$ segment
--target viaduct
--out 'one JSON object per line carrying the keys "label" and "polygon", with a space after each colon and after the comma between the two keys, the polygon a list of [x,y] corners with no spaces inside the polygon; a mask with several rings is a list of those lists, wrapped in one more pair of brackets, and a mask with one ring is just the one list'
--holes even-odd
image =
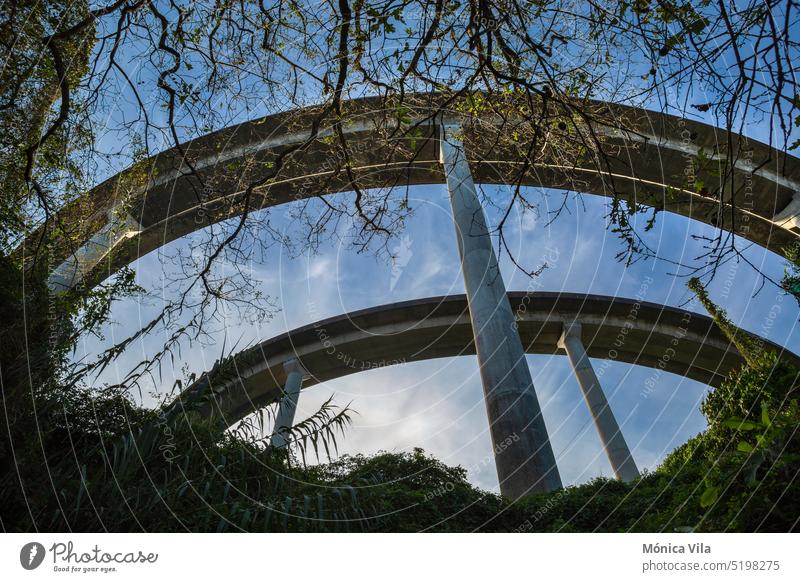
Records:
{"label": "viaduct", "polygon": [[[495,457],[501,492],[511,498],[561,487],[561,480],[524,353],[567,353],[616,476],[634,480],[639,473],[588,357],[593,356],[658,367],[715,385],[742,359],[706,318],[669,308],[617,298],[537,293],[530,298],[506,292],[475,183],[537,186],[599,195],[700,220],[776,252],[798,240],[800,221],[800,161],[768,146],[695,121],[608,103],[591,104],[598,114],[580,122],[603,142],[604,159],[582,155],[577,144],[572,162],[557,156],[537,158],[535,163],[501,135],[509,135],[529,122],[524,116],[470,115],[443,107],[441,95],[410,95],[401,120],[384,99],[368,98],[345,103],[343,120],[319,117],[319,108],[298,109],[238,125],[184,143],[108,180],[60,211],[55,218],[64,232],[62,246],[57,244],[49,284],[56,292],[94,284],[147,253],[214,222],[248,211],[328,193],[360,189],[443,183],[448,189],[467,296],[436,298],[375,308],[311,325],[260,344],[236,381],[213,387],[215,404],[232,424],[256,408],[280,400],[272,445],[286,446],[285,429],[292,422],[300,387],[355,372],[330,356],[345,351],[365,362],[420,359],[475,353],[479,364],[493,443],[514,442]],[[334,137],[340,131],[349,143],[346,172]],[[255,195],[241,200],[245,183],[259,182]],[[722,159],[733,161],[728,172],[719,173]],[[325,328],[331,346],[315,332]],[[193,386],[180,399],[191,398]]]}

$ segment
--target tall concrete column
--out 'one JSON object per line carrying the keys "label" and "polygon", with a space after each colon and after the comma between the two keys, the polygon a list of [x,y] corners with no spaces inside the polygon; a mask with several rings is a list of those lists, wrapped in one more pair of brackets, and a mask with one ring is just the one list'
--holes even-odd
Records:
{"label": "tall concrete column", "polygon": [[615,418],[581,340],[581,325],[574,322],[564,323],[563,333],[558,346],[565,349],[593,420],[616,477],[624,481],[630,481],[639,477],[639,473],[627,444]]}
{"label": "tall concrete column", "polygon": [[555,490],[562,486],[557,466],[516,325],[492,245],[484,214],[476,192],[462,143],[457,136],[459,126],[442,126],[440,138],[441,160],[444,166],[455,225],[470,315],[494,449],[496,467],[502,494],[514,500],[528,494]]}
{"label": "tall concrete column", "polygon": [[291,359],[284,363],[284,369],[287,373],[287,378],[283,390],[284,394],[280,402],[271,439],[271,446],[277,448],[285,448],[288,443],[284,430],[293,426],[299,396],[302,385],[302,380],[306,372],[300,363],[297,359]]}

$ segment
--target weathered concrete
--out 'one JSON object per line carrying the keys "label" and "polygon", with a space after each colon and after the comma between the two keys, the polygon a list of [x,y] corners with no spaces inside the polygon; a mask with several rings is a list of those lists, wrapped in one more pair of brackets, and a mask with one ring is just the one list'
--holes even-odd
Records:
{"label": "weathered concrete", "polygon": [[[497,144],[492,131],[513,131],[515,120],[488,118],[465,119],[472,172],[476,183],[516,183],[611,196],[692,218],[736,233],[777,253],[800,237],[800,160],[762,144],[701,123],[635,108],[599,103],[595,106],[609,111],[626,129],[598,125],[592,129],[607,142],[610,155],[600,166],[590,161],[564,165],[564,160],[543,160],[526,167],[527,160],[519,151]],[[52,284],[66,287],[83,280],[88,286],[116,272],[119,268],[180,237],[244,210],[237,197],[247,181],[261,179],[273,171],[270,165],[282,151],[307,141],[310,123],[320,110],[309,108],[264,117],[203,136],[172,149],[107,180],[56,214],[51,223],[64,230],[64,245],[58,245],[50,261],[57,270]],[[385,100],[370,98],[343,103],[347,121],[342,128],[350,145],[350,172],[362,188],[444,183],[444,174],[438,160],[438,125],[431,120],[431,112],[441,106],[440,98],[434,94],[406,96],[411,123],[407,128],[392,127]],[[337,146],[329,141],[335,119],[323,119],[317,140],[293,154],[280,172],[250,198],[248,210],[270,207],[319,194],[353,190],[339,161]],[[720,204],[715,164],[699,164],[696,174],[708,189],[697,193],[684,174],[701,148],[713,159],[731,146],[738,154],[728,198]],[[411,140],[403,134],[406,129],[420,130],[423,136]],[[461,113],[452,111],[452,118],[465,118]],[[197,172],[187,172],[189,163]]]}
{"label": "weathered concrete", "polygon": [[[475,355],[475,347],[466,296],[454,295],[401,302],[347,313],[308,324],[268,339],[232,357],[238,374],[235,380],[211,381],[211,400],[199,412],[207,414],[218,412],[227,426],[231,426],[250,413],[280,400],[286,380],[285,361],[294,358],[301,360],[308,374],[303,383],[304,388],[367,370],[436,358]],[[653,368],[651,378],[658,379],[664,372],[686,377],[711,386],[718,386],[731,371],[744,363],[742,357],[709,317],[676,308],[619,297],[566,293],[538,292],[534,294],[511,291],[508,295],[524,349],[529,354],[565,354],[558,346],[565,321],[581,321],[585,350],[590,357],[608,362],[620,362]],[[799,357],[764,339],[766,348],[799,365]],[[202,383],[187,387],[180,399],[189,403]],[[639,397],[647,397],[648,386],[637,385],[624,388]]]}
{"label": "weathered concrete", "polygon": [[489,233],[484,213],[475,188],[462,144],[457,135],[460,130],[459,126],[443,126],[440,141],[441,152],[451,204],[474,338],[488,417],[501,493],[513,500],[532,493],[552,491],[562,486],[547,430],[515,323]]}
{"label": "weathered concrete", "polygon": [[276,448],[284,448],[288,445],[286,430],[294,425],[294,419],[296,411],[303,378],[307,373],[298,360],[293,358],[284,363],[284,369],[286,373],[286,382],[284,386],[283,393],[275,419],[273,433],[271,439],[271,445]]}
{"label": "weathered concrete", "polygon": [[617,478],[624,481],[630,481],[639,477],[639,472],[630,451],[583,345],[581,338],[581,324],[574,322],[565,322],[563,334],[559,342],[559,347],[565,349],[604,448]]}

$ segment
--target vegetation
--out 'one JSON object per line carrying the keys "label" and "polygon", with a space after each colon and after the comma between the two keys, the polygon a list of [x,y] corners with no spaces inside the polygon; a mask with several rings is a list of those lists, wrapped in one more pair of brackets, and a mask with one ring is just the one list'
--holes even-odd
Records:
{"label": "vegetation", "polygon": [[782,287],[786,292],[790,294],[800,303],[800,245],[796,243],[783,251],[788,263],[781,282]]}
{"label": "vegetation", "polygon": [[[139,409],[123,396],[96,396],[77,389],[57,391],[38,404],[39,438],[22,449],[31,458],[41,453],[45,463],[17,465],[19,478],[29,485],[24,499],[10,497],[8,484],[2,489],[3,527],[8,530],[46,529],[84,531],[423,531],[580,532],[603,531],[796,531],[800,520],[800,405],[800,370],[764,351],[750,353],[748,363],[707,396],[701,407],[709,428],[671,453],[657,470],[631,483],[602,479],[513,503],[469,485],[463,468],[448,467],[417,449],[412,453],[343,457],[333,462],[308,466],[241,433],[220,434],[218,425],[194,415]],[[712,313],[726,331],[734,330],[722,311],[712,306]],[[693,285],[708,302],[696,281]]]}
{"label": "vegetation", "polygon": [[[174,425],[150,411],[138,410],[123,399],[95,399],[84,394],[56,403],[42,418],[56,423],[37,445],[46,456],[49,475],[27,463],[19,467],[27,484],[25,500],[3,497],[3,526],[12,531],[32,529],[91,531],[510,531],[522,532],[661,531],[796,531],[800,517],[800,486],[796,477],[800,466],[799,412],[796,398],[787,403],[786,397],[797,392],[798,370],[777,363],[782,379],[773,382],[775,359],[766,355],[761,365],[736,373],[704,402],[703,408],[710,428],[670,454],[657,470],[630,484],[604,478],[514,504],[469,485],[464,469],[446,466],[417,449],[414,453],[345,457],[331,463],[307,467],[287,462],[286,457],[230,434],[221,439],[217,428],[182,415]],[[748,399],[756,386],[766,405],[754,411]],[[743,417],[727,417],[730,400],[737,410],[747,409]]]}

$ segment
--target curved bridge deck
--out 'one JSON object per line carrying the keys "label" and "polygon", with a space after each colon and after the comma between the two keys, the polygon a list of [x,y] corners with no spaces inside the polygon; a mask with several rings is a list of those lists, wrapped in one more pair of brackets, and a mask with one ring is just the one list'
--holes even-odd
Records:
{"label": "curved bridge deck", "polygon": [[[579,154],[583,145],[567,133],[552,136],[563,142],[560,151],[530,160],[524,144],[512,144],[506,137],[530,122],[525,119],[498,119],[492,114],[473,118],[456,111],[441,111],[442,96],[418,93],[407,97],[408,123],[399,124],[391,103],[375,97],[344,102],[345,122],[341,128],[348,141],[350,172],[345,172],[339,145],[332,139],[334,118],[322,119],[317,139],[309,140],[311,124],[320,108],[307,108],[269,116],[205,135],[162,153],[104,182],[59,212],[54,223],[65,232],[63,243],[55,247],[53,287],[70,288],[83,279],[88,284],[102,280],[137,258],[191,232],[245,211],[241,194],[247,183],[264,181],[248,201],[248,210],[268,207],[320,195],[351,190],[442,183],[446,180],[439,160],[438,130],[443,114],[461,125],[474,181],[487,184],[513,184],[561,189],[618,198],[656,209],[676,213],[733,232],[776,252],[800,238],[800,160],[765,145],[699,122],[635,108],[599,102],[590,104],[600,121],[592,122],[591,133],[603,139],[603,162]],[[720,176],[721,159],[731,147],[734,163],[727,181]],[[277,171],[273,165],[279,157],[287,162]],[[723,183],[727,184],[724,200],[720,195]]]}
{"label": "curved bridge deck", "polygon": [[[435,358],[475,354],[466,296],[456,295],[415,300],[376,307],[345,314],[307,325],[267,340],[232,357],[236,380],[211,384],[215,403],[229,426],[248,414],[279,399],[286,377],[283,363],[296,357],[309,373],[303,388],[369,369]],[[617,297],[564,293],[535,293],[513,292],[508,295],[517,319],[523,346],[528,354],[564,354],[558,344],[564,322],[579,321],[583,329],[583,341],[590,357],[662,369],[715,387],[735,368],[743,364],[743,358],[710,318],[699,314],[661,305]],[[766,346],[800,364],[797,356],[770,342],[765,342]],[[188,400],[195,388],[189,387],[180,397]]]}

